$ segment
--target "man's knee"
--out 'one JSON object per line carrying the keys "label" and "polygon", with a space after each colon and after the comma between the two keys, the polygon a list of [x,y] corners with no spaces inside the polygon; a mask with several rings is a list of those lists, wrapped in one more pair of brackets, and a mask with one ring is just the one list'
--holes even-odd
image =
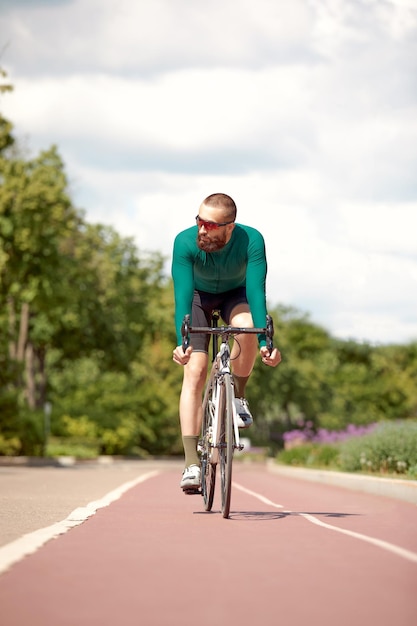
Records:
{"label": "man's knee", "polygon": [[184,376],[183,385],[194,388],[199,388],[203,386],[206,379],[208,357],[206,353],[198,352],[193,352],[189,362],[184,368]]}
{"label": "man's knee", "polygon": [[233,326],[251,328],[249,327],[253,327],[253,321],[251,313],[247,304],[243,302],[243,304],[236,306],[233,310],[231,316],[231,325]]}

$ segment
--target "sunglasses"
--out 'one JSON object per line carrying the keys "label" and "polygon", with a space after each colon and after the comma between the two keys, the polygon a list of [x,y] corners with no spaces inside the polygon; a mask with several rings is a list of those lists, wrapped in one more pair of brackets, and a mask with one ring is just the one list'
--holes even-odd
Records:
{"label": "sunglasses", "polygon": [[204,227],[206,231],[210,231],[215,230],[221,227],[234,223],[234,220],[228,222],[220,223],[215,222],[211,221],[208,221],[201,219],[198,215],[195,217],[198,228]]}

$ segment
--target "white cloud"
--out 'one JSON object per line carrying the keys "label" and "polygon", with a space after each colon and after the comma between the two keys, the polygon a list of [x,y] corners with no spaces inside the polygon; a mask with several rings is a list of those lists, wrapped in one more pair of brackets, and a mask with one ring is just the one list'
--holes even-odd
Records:
{"label": "white cloud", "polygon": [[3,110],[35,150],[57,142],[69,170],[75,201],[86,209],[89,220],[113,224],[123,235],[133,236],[142,250],[159,250],[169,258],[175,233],[191,224],[203,197],[215,191],[227,192],[237,200],[240,221],[258,227],[265,235],[269,259],[269,301],[297,306],[336,335],[381,342],[417,339],[416,216],[417,125],[415,84],[417,7],[413,0],[308,0],[242,0],[236,12],[233,0],[215,0],[206,4],[184,0],[150,2],[127,0],[80,0],[50,4],[45,0],[25,8],[14,2],[2,16],[10,45],[3,61],[17,90],[3,99]]}
{"label": "white cloud", "polygon": [[356,247],[365,253],[385,253],[400,256],[417,258],[416,234],[417,230],[417,204],[375,204],[365,207],[358,205],[341,205],[339,209],[340,216],[343,221],[342,230],[339,234],[339,240],[342,236],[348,244]]}
{"label": "white cloud", "polygon": [[390,340],[405,341],[417,336],[417,259],[410,258],[415,251],[414,238],[417,215],[417,206],[403,207],[363,205],[343,206],[326,210],[313,210],[305,200],[314,195],[314,178],[307,186],[308,175],[297,175],[256,173],[245,176],[202,176],[154,174],[120,174],[111,180],[100,172],[89,171],[87,177],[94,189],[100,191],[94,202],[98,210],[88,213],[90,220],[111,223],[124,235],[134,237],[140,249],[159,249],[166,257],[169,271],[172,242],[177,232],[191,225],[200,203],[207,194],[213,191],[227,191],[237,201],[239,222],[252,224],[264,233],[268,254],[268,299],[271,304],[290,304],[311,313],[313,320],[329,329],[334,335],[378,342]]}
{"label": "white cloud", "polygon": [[238,7],[234,1],[214,0],[205,3],[186,0],[154,0],[150,2],[143,0],[77,0],[71,3],[51,7],[34,1],[32,7],[23,10],[17,7],[8,14],[9,32],[25,42],[25,47],[16,46],[15,56],[21,66],[31,70],[38,67],[38,73],[67,71],[71,68],[122,73],[139,73],[147,76],[173,69],[231,65],[260,67],[273,64],[277,57],[290,60],[294,55],[307,57],[308,34],[311,27],[313,15],[310,6],[301,0],[259,0],[256,4],[249,0],[240,0]]}
{"label": "white cloud", "polygon": [[[303,106],[297,106],[305,96],[296,71],[280,68],[261,72],[222,70],[181,71],[162,76],[150,82],[103,75],[94,76],[73,76],[61,79],[58,90],[56,80],[52,78],[36,81],[25,79],[20,81],[11,106],[15,119],[34,133],[67,138],[88,136],[113,145],[140,149],[140,143],[152,145],[153,149],[182,151],[193,150],[202,151],[236,145],[254,148],[257,142],[265,150],[285,153],[279,142],[280,135],[287,141],[291,130],[301,141]],[[272,140],[270,146],[265,145],[269,136]]]}

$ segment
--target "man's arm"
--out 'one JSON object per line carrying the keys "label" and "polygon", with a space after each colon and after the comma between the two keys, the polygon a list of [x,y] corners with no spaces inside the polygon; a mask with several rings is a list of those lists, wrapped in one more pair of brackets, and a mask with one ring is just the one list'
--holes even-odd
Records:
{"label": "man's arm", "polygon": [[[246,290],[248,302],[255,327],[265,328],[267,311],[266,304],[266,283],[267,265],[265,247],[263,236],[258,231],[253,230],[251,234],[251,239],[248,251],[248,260],[246,276]],[[259,343],[261,347],[266,346],[266,339],[264,334],[258,336]]]}
{"label": "man's arm", "polygon": [[181,345],[182,341],[181,331],[181,327],[183,319],[186,314],[191,314],[192,302],[194,291],[194,275],[192,258],[184,237],[181,233],[176,238],[174,242],[172,266],[172,275],[174,287],[175,309],[175,325],[177,336],[177,346]]}

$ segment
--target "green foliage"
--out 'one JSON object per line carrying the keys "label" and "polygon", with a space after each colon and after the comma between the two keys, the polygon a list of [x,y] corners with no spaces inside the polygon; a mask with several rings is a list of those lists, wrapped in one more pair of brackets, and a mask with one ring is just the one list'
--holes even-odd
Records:
{"label": "green foliage", "polygon": [[313,444],[302,444],[304,445],[295,446],[290,449],[286,449],[280,452],[277,456],[277,461],[284,464],[295,466],[307,466],[310,455],[314,447],[318,448],[320,446]]}
{"label": "green foliage", "polygon": [[48,443],[46,449],[46,456],[49,458],[54,458],[67,456],[79,459],[96,459],[99,452],[98,447],[84,442],[73,442],[70,438],[60,439],[52,438]]}
{"label": "green foliage", "polygon": [[277,461],[284,464],[312,468],[324,468],[350,472],[365,472],[370,473],[407,475],[411,478],[417,478],[417,422],[409,420],[401,421],[379,423],[374,431],[369,434],[359,437],[353,437],[343,442],[332,444],[308,443],[297,446],[281,451],[277,456]]}
{"label": "green foliage", "polygon": [[66,435],[76,440],[80,440],[86,442],[95,442],[97,439],[97,428],[96,424],[89,420],[87,416],[83,415],[76,419],[72,418],[68,415],[64,415],[61,420],[61,425],[64,429]]}
{"label": "green foliage", "polygon": [[20,442],[20,445],[18,453],[24,456],[42,456],[44,452],[45,439],[44,420],[44,414],[40,411],[32,411],[25,408],[20,410],[16,425],[16,434]]}
{"label": "green foliage", "polygon": [[15,417],[18,411],[18,398],[17,393],[10,384],[17,372],[10,366],[10,362],[4,358],[0,358],[0,428],[1,432],[6,433],[13,429],[13,425]]}
{"label": "green foliage", "polygon": [[[2,157],[2,184],[0,192],[0,364],[4,364],[1,377],[5,392],[0,400],[0,407],[11,422],[17,421],[21,406],[42,411],[48,392],[53,399],[54,391],[50,379],[54,372],[60,373],[71,367],[71,362],[86,358],[98,364],[109,397],[106,374],[114,381],[122,373],[128,373],[135,359],[141,359],[145,340],[172,337],[172,331],[167,329],[161,335],[159,323],[167,318],[167,311],[154,316],[156,302],[163,302],[167,279],[162,274],[163,260],[159,254],[139,256],[132,240],[120,237],[112,228],[84,223],[82,214],[73,207],[67,191],[67,182],[63,164],[56,148],[52,148],[29,161],[13,157]],[[128,408],[122,424],[112,424],[118,433],[116,446],[113,437],[107,434],[103,441],[103,449],[126,449],[127,432],[147,431],[147,424],[127,428],[127,420],[131,420]],[[106,412],[112,422],[112,402]]]}
{"label": "green foliage", "polygon": [[3,389],[0,398],[0,455],[16,455],[39,456],[43,454],[45,441],[44,422],[44,416],[42,412],[38,411],[31,411],[24,407],[19,407],[14,394],[12,390]]}
{"label": "green foliage", "polygon": [[271,311],[274,318],[276,331],[274,341],[281,351],[283,360],[279,367],[270,372],[258,361],[248,386],[248,398],[257,417],[251,434],[254,444],[269,446],[273,456],[283,445],[283,433],[296,427],[299,420],[311,422],[314,428],[325,428],[333,430],[343,430],[348,424],[364,425],[388,419],[409,418],[417,415],[417,343],[406,346],[376,346],[332,339],[325,331],[309,321],[308,317],[291,308],[279,307]]}
{"label": "green foliage", "polygon": [[[97,428],[96,424],[90,420],[87,416],[82,415],[77,419],[73,418],[68,415],[63,415],[55,431],[55,435],[49,438],[46,450],[46,456],[50,457],[67,456],[74,456],[82,459],[98,457],[99,452],[99,442]],[[61,436],[56,436],[58,431]]]}
{"label": "green foliage", "polygon": [[337,445],[310,443],[283,450],[277,457],[278,461],[287,465],[319,468],[335,468],[338,462],[339,452]]}
{"label": "green foliage", "polygon": [[[15,140],[12,134],[13,127],[10,121],[5,118],[0,114],[0,155],[13,145]],[[7,74],[4,69],[0,66],[0,94],[13,91],[13,85],[8,82],[3,82],[7,78]]]}
{"label": "green foliage", "polygon": [[[14,142],[12,123],[0,117],[0,454],[45,454],[45,401],[52,403],[51,434],[46,453],[56,454],[73,449],[75,455],[114,454],[176,454],[182,451],[177,410],[183,370],[172,363],[172,348],[175,344],[173,288],[164,273],[164,260],[159,253],[139,253],[132,239],[121,237],[112,227],[86,223],[83,213],[72,205],[64,164],[55,145],[31,159],[22,158]],[[366,424],[384,420],[417,416],[417,342],[406,346],[373,346],[333,339],[324,329],[311,322],[308,316],[290,307],[281,306],[271,310],[276,325],[275,343],[282,351],[283,361],[277,369],[265,368],[258,360],[248,387],[248,396],[257,419],[251,431],[252,443],[270,448],[273,453],[282,447],[284,433],[303,419],[315,427],[343,429],[347,424]],[[332,463],[332,450],[310,448],[306,462]]]}
{"label": "green foliage", "polygon": [[9,148],[14,144],[14,138],[12,134],[12,130],[13,128],[11,123],[0,114],[0,154]]}
{"label": "green foliage", "polygon": [[66,278],[71,260],[63,251],[63,243],[70,238],[77,225],[77,213],[73,208],[66,190],[67,183],[62,161],[56,149],[53,147],[28,162],[15,156],[11,158],[1,157],[2,183],[0,190],[0,320],[0,326],[7,338],[2,342],[11,366],[22,371],[9,382],[30,409],[41,409],[45,401],[46,375],[44,368],[45,353],[54,342],[61,318],[60,313],[71,299],[71,292],[67,288]]}
{"label": "green foliage", "polygon": [[417,477],[417,421],[400,421],[398,422],[385,422],[378,425],[374,432],[361,438],[348,440],[340,446],[340,468],[345,471],[358,471],[406,474]]}
{"label": "green foliage", "polygon": [[69,435],[68,428],[63,429],[63,424],[68,423],[68,417],[61,417],[70,415],[73,420],[80,421],[79,428],[86,427],[85,420],[95,425],[94,435],[97,439],[100,453],[105,454],[137,454],[141,455],[175,453],[180,452],[180,444],[177,411],[181,370],[172,366],[170,358],[173,344],[160,342],[152,343],[148,340],[143,347],[145,358],[132,362],[128,373],[123,372],[101,371],[100,360],[96,358],[84,358],[70,364],[60,372],[56,371],[51,376],[51,395],[53,410],[52,428],[55,435]]}
{"label": "green foliage", "polygon": [[17,436],[8,437],[0,433],[0,456],[14,456],[19,454],[21,447],[21,442]]}

